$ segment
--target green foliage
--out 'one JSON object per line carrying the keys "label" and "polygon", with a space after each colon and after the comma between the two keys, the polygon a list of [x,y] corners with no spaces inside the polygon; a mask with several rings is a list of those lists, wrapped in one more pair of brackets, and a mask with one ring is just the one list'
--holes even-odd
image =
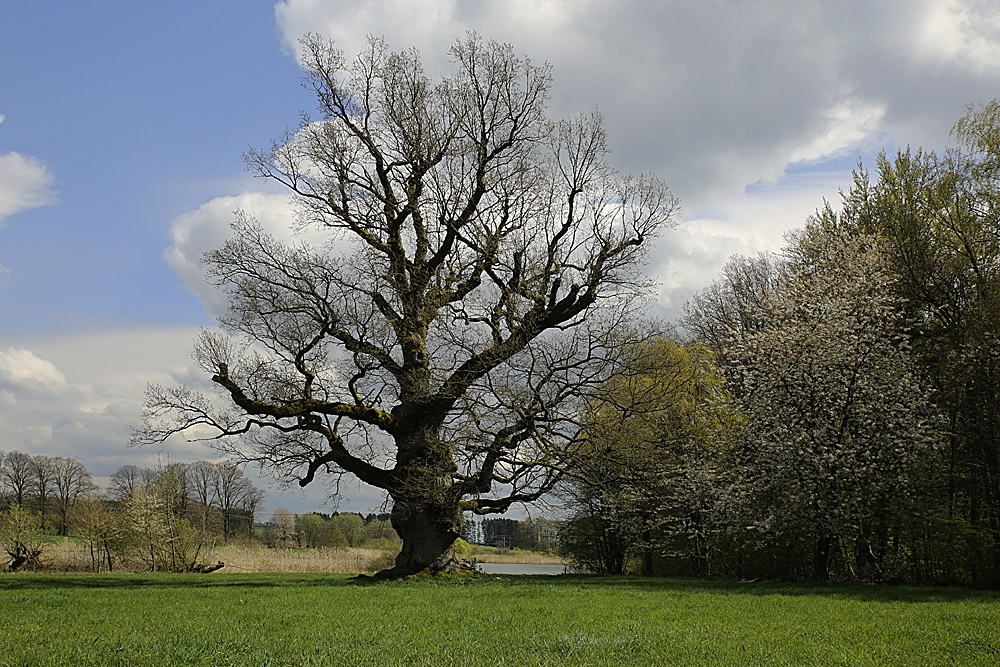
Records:
{"label": "green foliage", "polygon": [[465,557],[472,555],[472,546],[462,538],[457,538],[453,546],[456,555]]}
{"label": "green foliage", "polygon": [[689,563],[686,573],[709,574],[704,554],[711,527],[706,524],[714,492],[715,462],[721,454],[720,445],[740,421],[730,406],[723,378],[715,366],[713,356],[706,346],[696,343],[685,345],[662,337],[634,348],[628,368],[607,383],[592,401],[585,426],[591,451],[579,470],[580,481],[566,489],[576,511],[560,532],[560,550],[578,566],[595,572],[620,574],[635,561],[642,572],[652,575],[657,554],[669,553]]}
{"label": "green foliage", "polygon": [[45,547],[43,524],[41,516],[15,504],[0,513],[0,547],[8,557],[8,561],[4,563],[0,570],[37,569],[42,566],[41,557]]}
{"label": "green foliage", "polygon": [[393,528],[389,519],[380,519],[368,517],[372,519],[365,525],[363,546],[369,548],[375,548],[389,550],[398,550],[401,545],[401,540]]}
{"label": "green foliage", "polygon": [[933,580],[993,585],[1000,583],[1000,218],[1000,101],[982,105],[970,105],[952,132],[962,145],[940,156],[920,150],[878,156],[875,176],[860,167],[838,213],[827,204],[798,232],[791,235],[783,257],[734,258],[716,283],[689,303],[685,325],[714,350],[745,422],[719,466],[718,495],[707,513],[720,528],[706,546],[718,572],[750,576]]}
{"label": "green foliage", "polygon": [[118,542],[121,557],[128,562],[139,563],[150,571],[182,572],[195,570],[205,565],[201,558],[206,539],[204,532],[194,528],[182,514],[181,506],[185,499],[180,486],[180,479],[175,469],[165,468],[141,486],[133,490],[125,505],[121,535]]}
{"label": "green foliage", "polygon": [[76,534],[86,542],[91,559],[91,567],[94,572],[112,571],[114,567],[114,556],[123,552],[126,528],[123,513],[111,507],[107,500],[95,499],[81,499],[74,508],[71,524]]}
{"label": "green foliage", "polygon": [[839,544],[846,560],[840,572],[865,577],[880,573],[887,577],[891,551],[913,523],[917,512],[909,492],[916,460],[932,449],[926,394],[911,360],[890,288],[893,279],[880,250],[866,237],[843,232],[830,212],[810,222],[788,245],[782,278],[760,314],[768,325],[730,344],[739,365],[733,369],[731,386],[747,422],[733,455],[735,526],[750,526],[763,546],[778,541],[786,551],[799,545],[804,547],[785,576],[828,578],[831,550]]}
{"label": "green foliage", "polygon": [[628,552],[635,545],[626,541],[628,528],[614,521],[613,506],[605,507],[600,505],[600,491],[595,490],[586,504],[576,504],[576,515],[564,523],[559,533],[559,552],[571,562],[574,567],[598,574],[623,574],[626,570]]}
{"label": "green foliage", "polygon": [[333,543],[333,527],[328,520],[315,513],[310,513],[297,516],[295,520],[295,531],[299,535],[303,545],[307,547],[342,546]]}
{"label": "green foliage", "polygon": [[34,665],[294,665],[445,666],[449,665],[642,666],[850,665],[860,667],[880,665],[985,667],[996,665],[1000,605],[995,594],[943,588],[779,585],[600,577],[487,577],[456,582],[441,578],[380,584],[378,590],[352,583],[347,577],[326,575],[24,575],[0,579],[0,616],[5,622],[0,638],[0,663],[14,667]]}
{"label": "green foliage", "polygon": [[365,538],[364,521],[360,515],[355,513],[347,513],[334,516],[331,520],[334,526],[334,530],[343,535],[344,540],[349,547],[360,547]]}
{"label": "green foliage", "polygon": [[995,100],[982,105],[969,105],[952,132],[961,145],[943,155],[920,151],[901,151],[895,157],[879,156],[876,178],[861,170],[845,200],[845,217],[861,231],[874,235],[885,250],[896,281],[891,289],[902,302],[904,315],[914,324],[909,332],[914,357],[933,390],[932,398],[946,439],[940,455],[926,462],[920,488],[926,499],[926,530],[915,547],[921,571],[953,580],[976,582],[1000,581],[1000,222],[1000,104]]}

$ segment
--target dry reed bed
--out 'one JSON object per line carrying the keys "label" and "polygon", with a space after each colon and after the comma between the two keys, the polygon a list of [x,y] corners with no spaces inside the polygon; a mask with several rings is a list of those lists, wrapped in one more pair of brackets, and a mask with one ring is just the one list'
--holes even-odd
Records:
{"label": "dry reed bed", "polygon": [[[212,550],[207,558],[211,561],[223,561],[227,566],[221,571],[234,572],[371,572],[392,566],[397,551],[357,548],[331,548],[327,547],[310,549],[284,548],[269,548],[259,545],[228,544],[219,546]],[[465,558],[490,563],[563,564],[561,558],[536,554],[489,554],[475,554]]]}
{"label": "dry reed bed", "polygon": [[215,547],[208,553],[208,560],[225,562],[224,572],[252,573],[257,572],[320,572],[343,573],[370,572],[391,566],[396,553],[376,549],[323,547],[306,549],[290,548],[269,548],[259,545],[226,544]]}
{"label": "dry reed bed", "polygon": [[[396,550],[327,547],[317,548],[291,548],[283,547],[269,548],[261,544],[229,543],[216,545],[203,551],[202,560],[210,562],[222,561],[226,566],[220,571],[238,573],[259,573],[278,572],[301,573],[319,572],[340,573],[372,572],[393,566]],[[46,570],[56,572],[83,572],[92,570],[91,555],[85,545],[66,539],[48,545],[43,556]],[[536,564],[563,564],[559,557],[525,553],[474,553],[464,559],[486,563],[509,564],[515,563]],[[116,563],[116,569],[128,570],[129,568]]]}

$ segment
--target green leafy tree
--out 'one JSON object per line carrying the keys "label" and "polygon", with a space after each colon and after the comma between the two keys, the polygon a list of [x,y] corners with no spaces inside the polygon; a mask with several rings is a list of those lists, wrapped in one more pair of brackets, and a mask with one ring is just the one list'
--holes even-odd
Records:
{"label": "green leafy tree", "polygon": [[44,534],[42,517],[38,514],[30,511],[14,503],[6,510],[0,513],[0,546],[8,557],[8,561],[4,564],[3,569],[13,571],[24,568],[29,569],[38,569],[42,564],[41,557],[45,547],[43,539]]}
{"label": "green leafy tree", "polygon": [[206,566],[202,559],[202,553],[206,540],[205,534],[191,526],[190,522],[183,516],[184,493],[181,478],[183,469],[173,465],[166,465],[154,470],[145,483],[134,490],[125,503],[123,536],[120,543],[125,559],[139,562],[150,571],[162,571],[175,572],[205,570]]}
{"label": "green leafy tree", "polygon": [[927,576],[980,582],[1000,578],[1000,315],[1000,106],[996,100],[984,105],[970,105],[953,130],[960,146],[942,155],[921,151],[901,151],[893,158],[880,154],[874,175],[860,169],[845,200],[845,218],[862,231],[876,236],[885,251],[894,280],[891,287],[914,326],[910,331],[913,352],[934,389],[932,399],[946,425],[947,444],[927,482],[939,510],[929,522],[921,566]]}
{"label": "green leafy tree", "polygon": [[587,569],[611,573],[622,573],[632,559],[638,559],[643,573],[653,574],[655,554],[679,557],[689,562],[688,573],[709,574],[708,541],[712,528],[714,465],[720,454],[720,445],[736,422],[722,378],[707,347],[697,343],[685,345],[664,338],[636,346],[627,369],[606,383],[588,412],[586,428],[593,452],[579,469],[577,481],[566,489],[575,506],[575,515],[561,533],[562,550]]}
{"label": "green leafy tree", "polygon": [[295,530],[300,537],[304,546],[313,548],[317,547],[342,546],[334,543],[334,531],[331,522],[319,514],[313,513],[307,513],[296,517]]}
{"label": "green leafy tree", "polygon": [[366,523],[364,531],[364,544],[371,548],[391,549],[400,547],[401,541],[398,535],[395,531],[389,519],[373,519]]}
{"label": "green leafy tree", "polygon": [[109,572],[113,571],[115,559],[122,556],[124,549],[125,529],[123,512],[113,507],[109,501],[95,497],[85,497],[77,500],[72,509],[70,520],[75,534],[84,540],[91,558],[91,567],[94,572],[105,570]]}
{"label": "green leafy tree", "polygon": [[364,538],[364,520],[359,514],[353,513],[344,513],[335,516],[330,519],[334,531],[342,535],[348,547],[356,547],[361,546]]}

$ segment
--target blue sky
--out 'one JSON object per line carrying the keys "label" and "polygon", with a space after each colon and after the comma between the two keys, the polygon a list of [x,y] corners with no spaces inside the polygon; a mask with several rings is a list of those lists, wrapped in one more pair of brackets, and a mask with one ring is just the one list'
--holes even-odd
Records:
{"label": "blue sky", "polygon": [[233,3],[40,2],[5,4],[0,25],[0,106],[6,119],[0,126],[0,152],[14,151],[38,157],[52,174],[59,203],[23,212],[8,221],[0,239],[0,261],[9,271],[0,287],[4,308],[3,329],[44,330],[102,326],[108,321],[163,323],[206,323],[201,307],[191,293],[177,288],[177,278],[160,258],[171,219],[216,195],[243,187],[241,153],[252,142],[262,142],[289,123],[310,102],[298,85],[295,61],[280,50],[271,6],[261,3]]}
{"label": "blue sky", "polygon": [[[0,449],[78,457],[102,480],[123,463],[145,464],[158,454],[186,462],[217,455],[201,446],[177,441],[158,451],[126,449],[129,424],[137,423],[145,382],[204,384],[185,355],[199,326],[210,326],[224,301],[202,281],[198,256],[224,240],[234,207],[248,208],[273,232],[286,235],[290,214],[283,194],[245,174],[240,154],[294,127],[313,101],[300,87],[295,42],[307,30],[329,35],[349,54],[357,51],[367,33],[385,36],[392,48],[420,47],[431,74],[445,71],[447,45],[472,28],[556,68],[551,110],[562,115],[598,108],[605,116],[616,165],[624,171],[657,171],[681,199],[686,220],[655,247],[648,271],[659,279],[657,311],[671,318],[693,291],[705,286],[730,254],[779,249],[783,235],[844,186],[859,156],[870,165],[877,151],[909,144],[941,149],[965,104],[1000,96],[1000,8],[981,0],[882,0],[729,2],[556,0],[455,0],[326,2],[321,0],[85,3],[39,0],[29,3],[0,2],[0,413]],[[305,494],[269,492],[268,506],[304,511],[318,507],[324,493],[320,487]],[[359,488],[349,488],[344,507],[368,510],[382,499]]]}

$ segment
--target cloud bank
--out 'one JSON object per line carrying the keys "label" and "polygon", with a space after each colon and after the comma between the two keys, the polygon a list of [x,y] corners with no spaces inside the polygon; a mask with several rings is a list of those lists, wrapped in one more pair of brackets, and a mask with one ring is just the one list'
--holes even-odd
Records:
{"label": "cloud bank", "polygon": [[299,37],[310,31],[331,37],[350,58],[362,48],[367,33],[385,37],[392,49],[419,47],[428,73],[435,77],[449,71],[447,47],[469,30],[512,44],[517,51],[554,66],[555,76],[550,108],[558,116],[599,108],[605,118],[614,162],[624,171],[655,171],[680,197],[686,220],[680,230],[666,234],[653,251],[650,271],[662,283],[658,295],[662,313],[672,318],[692,292],[708,284],[730,254],[780,250],[784,232],[802,224],[826,198],[837,205],[839,187],[849,187],[852,157],[908,144],[940,149],[947,144],[949,130],[968,104],[1000,90],[1000,8],[986,0],[847,0],[837,3],[814,0],[688,2],[684,0],[574,0],[427,0],[418,4],[400,0],[330,3],[319,0],[280,0],[274,14],[285,48],[297,57]]}
{"label": "cloud bank", "polygon": [[[150,466],[159,461],[221,460],[222,456],[205,444],[176,437],[160,446],[135,449],[126,447],[132,428],[140,423],[146,383],[169,385],[186,384],[200,390],[207,390],[208,381],[189,357],[189,349],[199,329],[193,327],[113,329],[26,337],[0,352],[0,451],[19,450],[33,455],[66,456],[82,461],[100,484],[107,487],[109,476],[122,465]],[[246,471],[259,488],[269,489],[264,513],[282,505],[299,512],[315,511],[325,503],[328,490],[320,483],[278,495],[269,478],[261,478],[253,468]],[[352,488],[345,509],[368,511],[381,505],[381,496],[370,489]]]}
{"label": "cloud bank", "polygon": [[384,35],[393,48],[419,47],[431,73],[446,71],[446,47],[469,29],[511,44],[536,60],[548,60],[556,69],[551,107],[559,115],[599,107],[606,117],[618,164],[628,171],[656,170],[673,188],[689,211],[742,190],[747,184],[776,181],[790,164],[816,161],[878,147],[893,140],[939,147],[964,106],[985,88],[1000,90],[1000,21],[995,4],[970,0],[899,0],[892,2],[796,0],[747,3],[625,0],[613,4],[596,0],[527,2],[511,0],[329,3],[318,0],[281,0],[274,10],[286,47],[295,52],[297,39],[309,30],[331,36],[348,56],[358,52],[366,34]]}

